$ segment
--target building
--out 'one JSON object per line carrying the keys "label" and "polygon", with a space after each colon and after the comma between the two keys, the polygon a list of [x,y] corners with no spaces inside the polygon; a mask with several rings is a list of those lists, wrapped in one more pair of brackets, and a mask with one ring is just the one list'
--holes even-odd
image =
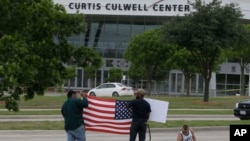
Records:
{"label": "building", "polygon": [[[76,36],[69,37],[69,41],[76,45],[82,45],[95,49],[102,55],[104,64],[96,73],[96,78],[90,82],[84,75],[84,71],[81,67],[77,69],[77,76],[75,79],[69,80],[65,87],[75,89],[90,88],[105,82],[105,78],[107,78],[109,74],[109,69],[114,68],[121,68],[124,72],[124,79],[129,86],[134,86],[133,81],[126,77],[126,72],[131,64],[123,58],[124,53],[132,36],[141,33],[146,30],[155,28],[163,24],[169,17],[179,15],[181,16],[192,11],[192,7],[188,4],[187,0],[132,0],[80,0],[54,0],[54,2],[64,5],[69,14],[75,14],[77,11],[86,15],[86,20],[88,24],[88,30],[86,33]],[[240,69],[238,64],[226,62],[220,65],[220,70],[216,75],[214,72],[211,82],[211,95],[219,94],[222,95],[235,94],[236,91],[239,91],[240,81]],[[172,70],[167,80],[162,82],[157,87],[155,82],[152,91],[154,92],[159,91],[164,94],[184,94],[184,76],[179,70]],[[191,80],[191,90],[192,94],[202,94],[204,85],[202,77],[197,73]],[[250,19],[250,1],[244,0],[222,0],[222,4],[235,2],[238,3],[244,15],[244,19]],[[140,87],[147,88],[145,79],[140,82]],[[249,80],[247,73],[246,78],[247,84]],[[246,72],[250,73],[248,69]]]}

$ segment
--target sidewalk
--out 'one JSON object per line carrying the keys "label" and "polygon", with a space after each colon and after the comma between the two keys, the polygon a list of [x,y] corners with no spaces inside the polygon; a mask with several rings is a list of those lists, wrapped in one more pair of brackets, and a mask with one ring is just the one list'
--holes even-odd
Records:
{"label": "sidewalk", "polygon": [[[3,141],[36,141],[63,141],[67,139],[66,134],[64,130],[60,130],[4,130],[0,131],[0,140]],[[198,140],[201,141],[229,141],[229,127],[193,127],[194,130]],[[152,141],[176,141],[176,137],[178,133],[181,129],[181,127],[179,128],[164,128],[160,129],[156,128],[151,128],[151,133],[147,132],[146,140],[149,141],[149,137],[151,137]],[[129,136],[128,134],[124,135],[118,134],[104,133],[100,132],[86,131],[86,136],[88,141],[127,141],[129,140]]]}

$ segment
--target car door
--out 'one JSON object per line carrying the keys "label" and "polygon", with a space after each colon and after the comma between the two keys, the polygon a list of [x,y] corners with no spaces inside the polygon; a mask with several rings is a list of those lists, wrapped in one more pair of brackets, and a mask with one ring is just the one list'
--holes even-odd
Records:
{"label": "car door", "polygon": [[113,92],[118,91],[115,89],[117,89],[115,84],[108,84],[107,95],[108,96],[112,96]]}
{"label": "car door", "polygon": [[98,87],[95,92],[97,96],[107,96],[108,94],[108,84],[103,84],[99,86]]}
{"label": "car door", "polygon": [[102,96],[110,96],[110,91],[109,84],[105,84],[101,93],[102,93]]}

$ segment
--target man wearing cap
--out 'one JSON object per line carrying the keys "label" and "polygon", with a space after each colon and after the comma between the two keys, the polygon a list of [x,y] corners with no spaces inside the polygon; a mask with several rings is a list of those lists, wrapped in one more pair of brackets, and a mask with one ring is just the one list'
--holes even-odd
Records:
{"label": "man wearing cap", "polygon": [[132,115],[132,121],[130,129],[130,141],[134,141],[136,140],[137,132],[139,135],[139,141],[145,141],[146,131],[147,125],[147,121],[148,121],[151,110],[150,104],[145,100],[144,101],[144,97],[145,91],[142,89],[138,89],[135,93],[136,99],[132,101],[128,104],[128,107],[132,107],[133,114]]}
{"label": "man wearing cap", "polygon": [[87,91],[82,91],[81,94],[82,99],[77,98],[77,95],[75,91],[71,90],[67,93],[67,99],[64,103],[61,109],[61,112],[64,118],[64,124],[65,122],[64,128],[67,134],[67,141],[86,141],[85,132],[85,128],[82,113],[83,115],[83,108],[89,107],[88,106],[88,101],[86,97],[87,93]]}

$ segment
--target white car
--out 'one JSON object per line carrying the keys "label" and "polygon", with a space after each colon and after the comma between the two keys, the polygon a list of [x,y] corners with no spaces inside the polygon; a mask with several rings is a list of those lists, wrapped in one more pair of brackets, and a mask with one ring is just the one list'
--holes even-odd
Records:
{"label": "white car", "polygon": [[90,90],[89,89],[88,95],[95,96],[114,96],[112,97],[117,96],[133,96],[134,94],[133,88],[131,87],[125,86],[124,84],[120,83],[106,83],[102,84],[98,86],[97,87]]}

